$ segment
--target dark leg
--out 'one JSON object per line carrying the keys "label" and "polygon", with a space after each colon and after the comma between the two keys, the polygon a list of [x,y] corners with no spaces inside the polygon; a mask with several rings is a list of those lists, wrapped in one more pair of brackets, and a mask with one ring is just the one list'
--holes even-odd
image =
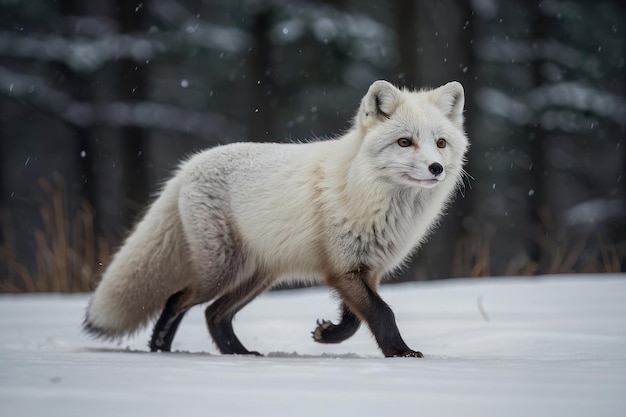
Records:
{"label": "dark leg", "polygon": [[345,304],[357,315],[367,323],[385,357],[403,356],[408,357],[424,357],[421,353],[410,349],[403,340],[396,324],[394,314],[390,308],[368,284],[367,272],[353,272],[329,279],[329,285],[337,289]]}
{"label": "dark leg", "polygon": [[159,351],[170,352],[172,342],[178,327],[187,310],[182,310],[178,307],[183,291],[180,291],[171,296],[167,301],[161,314],[155,325],[149,346],[152,352]]}
{"label": "dark leg", "polygon": [[228,317],[216,322],[209,324],[209,331],[216,345],[222,354],[228,354],[249,355],[262,356],[258,351],[250,351],[243,345],[234,332],[232,324],[232,317]]}
{"label": "dark leg", "polygon": [[255,351],[250,351],[243,345],[234,332],[232,321],[236,313],[261,293],[269,286],[269,282],[263,282],[256,278],[252,278],[230,292],[222,296],[213,302],[205,311],[205,315],[209,331],[218,349],[224,354],[249,354],[261,356],[261,354]]}
{"label": "dark leg", "polygon": [[353,336],[360,327],[361,321],[356,315],[349,310],[345,303],[342,303],[342,316],[339,323],[335,324],[330,321],[324,320],[318,320],[316,329],[312,333],[313,338],[316,342],[328,344],[340,343]]}

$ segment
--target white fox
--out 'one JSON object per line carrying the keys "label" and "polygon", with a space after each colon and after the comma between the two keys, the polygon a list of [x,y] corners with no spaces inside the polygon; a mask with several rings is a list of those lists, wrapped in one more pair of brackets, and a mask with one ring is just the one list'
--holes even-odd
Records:
{"label": "white fox", "polygon": [[94,294],[86,313],[84,329],[95,336],[112,339],[122,337],[143,327],[160,312],[150,343],[151,351],[169,351],[179,323],[190,307],[213,300],[205,311],[208,328],[218,349],[225,354],[258,354],[245,348],[233,331],[232,320],[237,312],[262,292],[277,283],[292,280],[322,281],[334,289],[343,301],[340,323],[321,320],[312,336],[319,343],[338,343],[352,336],[364,320],[385,356],[423,357],[420,352],[410,349],[401,337],[392,311],[376,292],[381,279],[399,267],[418,246],[436,222],[461,180],[468,140],[463,130],[464,90],[459,82],[451,82],[434,90],[404,91],[385,81],[375,81],[364,96],[350,131],[337,139],[298,144],[266,144],[238,143],[218,147],[199,153],[183,163],[112,260]]}

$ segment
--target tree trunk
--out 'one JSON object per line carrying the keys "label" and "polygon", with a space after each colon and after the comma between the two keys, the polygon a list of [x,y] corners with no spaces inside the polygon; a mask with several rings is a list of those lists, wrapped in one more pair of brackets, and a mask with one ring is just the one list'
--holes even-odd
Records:
{"label": "tree trunk", "polygon": [[[547,179],[546,155],[547,147],[546,143],[547,137],[547,132],[541,125],[539,121],[540,115],[536,114],[528,132],[530,163],[530,174],[532,195],[529,196],[528,215],[530,225],[529,234],[526,238],[526,244],[528,256],[531,262],[536,265],[533,269],[537,273],[548,272],[544,270],[545,258],[541,246],[541,241],[546,233],[545,226],[545,219],[542,221],[542,215],[549,206],[546,183]],[[533,3],[530,12],[532,35],[531,43],[543,43],[548,36],[549,24],[548,17],[543,13],[540,3]],[[539,55],[533,58],[531,70],[534,87],[539,87],[545,82],[540,70],[545,60]]]}
{"label": "tree trunk", "polygon": [[400,67],[402,75],[400,79],[404,86],[413,88],[417,87],[422,83],[418,80],[417,61],[417,2],[413,1],[398,0],[394,0],[393,4],[394,10],[394,19],[396,34],[397,48],[400,55]]}
{"label": "tree trunk", "polygon": [[[484,250],[488,251],[489,241],[486,230],[470,229],[470,225],[480,224],[477,203],[476,190],[472,190],[472,179],[468,177],[463,179],[462,196],[457,198],[449,211],[451,229],[453,233],[450,238],[456,248],[455,257],[449,272],[451,276],[460,276],[485,275],[493,266],[486,264],[477,264],[490,262],[484,255]],[[476,36],[476,21],[470,0],[464,0],[457,3],[458,7],[459,17],[456,21],[460,28],[455,33],[455,38],[456,49],[454,53],[458,62],[456,79],[463,84],[465,92],[465,130],[470,140],[470,148],[467,155],[467,162],[464,170],[470,174],[477,172],[473,168],[478,165],[479,155],[477,147],[472,145],[472,140],[479,140],[475,136],[476,117],[479,113],[475,102],[476,90],[477,62],[473,49]],[[476,260],[474,264],[464,262],[459,249],[466,253],[470,252],[472,258]]]}
{"label": "tree trunk", "polygon": [[[474,14],[469,0],[459,1],[444,0],[440,2],[419,2],[409,8],[414,15],[401,18],[415,22],[414,26],[407,25],[406,28],[413,27],[414,35],[398,33],[406,39],[399,40],[401,53],[405,50],[415,56],[408,58],[403,56],[400,62],[415,62],[414,75],[418,87],[429,86],[437,87],[450,81],[457,80],[463,84],[465,92],[465,128],[471,142],[474,131],[474,118],[478,115],[474,100],[476,88],[476,73],[473,43],[475,36]],[[420,252],[417,259],[417,265],[413,272],[414,278],[425,279],[446,278],[452,276],[466,276],[484,273],[489,270],[489,264],[477,269],[471,259],[484,259],[483,253],[469,253],[478,247],[475,241],[483,231],[475,229],[469,230],[464,227],[465,224],[479,224],[476,220],[475,192],[471,188],[470,180],[465,179],[465,188],[450,206],[440,225]],[[470,147],[466,169],[470,173],[477,160],[475,148]],[[404,42],[411,46],[402,46]],[[462,252],[469,256],[461,256]],[[404,6],[404,2],[397,3]]]}
{"label": "tree trunk", "polygon": [[[83,201],[88,202],[90,206],[97,209],[99,196],[101,195],[97,179],[94,137],[92,126],[85,125],[83,126],[70,126],[74,134],[74,148],[68,159],[71,164],[77,167],[77,176],[73,180],[72,187],[79,191],[79,195],[69,194],[67,202],[71,213],[80,206]],[[73,99],[82,102],[93,102],[94,98],[91,76],[75,71],[60,63],[50,62],[51,68],[50,72],[60,79],[64,80],[64,90],[69,92]],[[60,0],[59,5],[59,11],[65,16],[88,16],[92,14],[91,5],[79,0]],[[97,237],[102,235],[105,229],[101,216],[94,216],[93,221],[94,232]],[[74,219],[66,219],[70,221]]]}
{"label": "tree trunk", "polygon": [[252,33],[253,42],[249,57],[248,85],[251,97],[251,106],[248,110],[250,115],[249,121],[251,140],[261,142],[270,140],[274,132],[273,119],[273,111],[269,104],[273,90],[271,64],[271,47],[270,33],[272,22],[273,10],[271,6],[261,6],[253,18]]}
{"label": "tree trunk", "polygon": [[[148,184],[148,168],[145,162],[149,160],[149,146],[144,128],[135,126],[128,126],[120,129],[121,151],[122,158],[121,162],[124,202],[124,221],[126,225],[130,225],[138,212],[147,204],[149,195]],[[146,80],[147,64],[134,61],[128,58],[119,60],[119,79],[120,99],[131,103],[143,101],[146,97],[147,82]],[[131,33],[145,30],[143,23],[144,19],[145,9],[141,0],[116,0],[116,11],[121,33]]]}

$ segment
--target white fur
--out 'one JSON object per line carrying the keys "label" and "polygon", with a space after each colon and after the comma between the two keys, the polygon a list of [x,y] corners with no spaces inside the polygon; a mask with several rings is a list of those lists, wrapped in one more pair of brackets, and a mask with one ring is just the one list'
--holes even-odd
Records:
{"label": "white fur", "polygon": [[[94,295],[86,321],[105,335],[113,337],[134,331],[155,315],[174,292],[186,289],[189,306],[213,299],[252,277],[260,278],[264,287],[283,280],[320,280],[364,266],[375,273],[377,282],[404,262],[410,253],[417,248],[436,221],[459,182],[468,141],[463,131],[463,88],[454,81],[434,90],[414,92],[398,89],[385,81],[376,81],[363,99],[352,129],[338,139],[301,144],[263,144],[241,143],[218,147],[196,155],[183,164],[115,257]],[[435,177],[428,169],[434,163],[442,164],[444,172]],[[413,146],[400,147],[398,138],[411,138]],[[436,143],[442,137],[447,143],[446,148],[438,148]]]}

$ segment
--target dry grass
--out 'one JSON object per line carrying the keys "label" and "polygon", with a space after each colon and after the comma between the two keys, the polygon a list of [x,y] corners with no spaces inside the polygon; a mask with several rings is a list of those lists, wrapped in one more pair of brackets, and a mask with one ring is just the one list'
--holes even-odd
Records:
{"label": "dry grass", "polygon": [[458,277],[470,277],[491,276],[491,247],[496,228],[492,225],[485,225],[482,230],[481,234],[468,236],[457,239],[455,243],[454,255],[450,272],[451,276]]}
{"label": "dry grass", "polygon": [[496,275],[503,275],[507,276],[518,275],[526,276],[544,274],[589,273],[612,273],[623,272],[621,263],[626,257],[626,240],[608,245],[603,236],[592,228],[566,229],[558,230],[547,209],[540,212],[542,230],[534,239],[539,248],[540,260],[533,260],[524,251],[506,262],[500,262],[496,268],[491,257],[492,247],[495,243],[496,229],[494,225],[485,225],[480,234],[458,239],[455,244],[455,250],[450,272],[453,277],[476,277]]}
{"label": "dry grass", "polygon": [[[85,201],[75,213],[69,213],[65,206],[65,186],[60,174],[54,174],[52,182],[41,178],[40,185],[47,195],[47,203],[39,208],[43,227],[32,232],[36,249],[35,266],[31,269],[16,255],[14,234],[11,227],[2,227],[4,242],[0,247],[0,278],[0,292],[18,293],[23,292],[83,292],[92,290],[103,269],[109,262],[111,255],[109,242],[94,233],[94,210]],[[608,245],[602,235],[590,229],[558,231],[548,212],[544,210],[541,214],[542,224],[542,235],[535,237],[541,253],[541,259],[533,262],[526,253],[521,253],[509,260],[497,263],[492,259],[497,232],[495,226],[486,224],[479,234],[456,240],[454,254],[449,271],[452,276],[475,277],[497,275],[527,275],[569,273],[620,272],[621,263],[626,257],[626,240]]]}
{"label": "dry grass", "polygon": [[558,230],[548,210],[541,210],[540,216],[544,231],[543,235],[537,238],[543,257],[540,267],[543,273],[557,274],[561,273],[592,272],[603,272],[610,273],[621,272],[620,260],[626,258],[625,241],[607,245],[602,235],[591,227],[575,229]]}
{"label": "dry grass", "polygon": [[95,279],[101,272],[103,265],[107,264],[110,258],[110,244],[105,240],[94,235],[94,213],[92,207],[85,201],[72,217],[65,207],[65,186],[60,174],[54,174],[52,183],[46,179],[40,179],[40,185],[50,200],[39,208],[43,228],[33,230],[36,250],[35,267],[32,271],[15,254],[15,238],[11,227],[3,227],[5,243],[0,248],[0,264],[7,275],[0,283],[0,292],[81,292],[93,290]]}

